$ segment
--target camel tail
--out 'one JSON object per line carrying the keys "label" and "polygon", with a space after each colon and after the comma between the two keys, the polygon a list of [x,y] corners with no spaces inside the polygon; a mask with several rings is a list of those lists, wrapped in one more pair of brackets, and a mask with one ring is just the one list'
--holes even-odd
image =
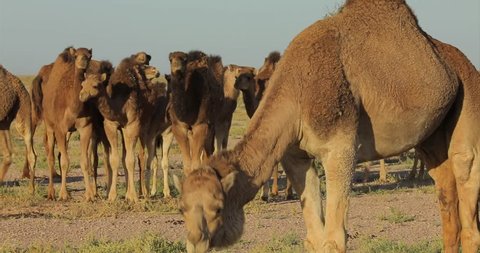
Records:
{"label": "camel tail", "polygon": [[32,91],[31,89],[32,105],[33,109],[32,114],[32,119],[35,126],[37,125],[40,120],[41,122],[42,116],[42,102],[43,98],[42,87],[43,79],[41,75],[37,75],[32,82]]}

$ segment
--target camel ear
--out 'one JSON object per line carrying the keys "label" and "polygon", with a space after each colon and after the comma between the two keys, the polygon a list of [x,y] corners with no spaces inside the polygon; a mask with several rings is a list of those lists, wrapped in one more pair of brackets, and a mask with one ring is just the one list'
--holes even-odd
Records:
{"label": "camel ear", "polygon": [[104,82],[107,78],[107,74],[106,73],[102,73],[101,77],[100,81],[101,79],[101,82]]}
{"label": "camel ear", "polygon": [[69,48],[69,52],[71,55],[75,55],[76,51],[75,48],[71,47]]}
{"label": "camel ear", "polygon": [[233,171],[226,176],[221,179],[221,181],[224,192],[229,192],[230,188],[231,189],[234,184],[236,176],[239,173],[235,171]]}
{"label": "camel ear", "polygon": [[147,58],[147,63],[148,65],[151,59],[151,56],[148,54],[146,54]]}
{"label": "camel ear", "polygon": [[227,66],[228,71],[232,71],[233,70],[233,66],[231,64]]}
{"label": "camel ear", "polygon": [[91,47],[89,50],[90,55],[92,55],[92,51],[93,51]]}

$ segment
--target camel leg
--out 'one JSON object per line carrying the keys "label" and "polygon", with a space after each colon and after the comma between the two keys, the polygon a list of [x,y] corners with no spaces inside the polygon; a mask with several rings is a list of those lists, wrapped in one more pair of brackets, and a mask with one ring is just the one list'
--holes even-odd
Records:
{"label": "camel leg", "polygon": [[156,138],[149,138],[146,142],[147,154],[146,165],[144,169],[144,184],[143,195],[145,198],[149,198],[150,196],[151,173],[152,163],[156,155]]}
{"label": "camel leg", "polygon": [[93,157],[92,167],[93,177],[92,186],[93,194],[95,197],[98,196],[97,190],[98,182],[98,162],[99,164],[98,157],[98,150],[99,140],[97,136],[94,136],[94,138],[92,138],[92,142],[91,146],[92,150],[91,153],[89,152]]}
{"label": "camel leg", "polygon": [[117,196],[117,190],[118,172],[120,160],[118,150],[118,144],[117,126],[113,123],[105,121],[104,123],[104,127],[107,138],[110,145],[109,151],[110,151],[109,157],[111,169],[112,171],[108,180],[107,191],[108,189],[108,200],[111,202],[116,200]]}
{"label": "camel leg", "polygon": [[216,152],[218,152],[224,149],[223,142],[224,144],[225,134],[224,124],[216,124],[215,130],[216,129],[215,133],[216,147]]}
{"label": "camel leg", "polygon": [[269,181],[268,181],[264,183],[262,189],[262,194],[261,199],[266,202],[268,201],[270,188],[269,183]]}
{"label": "camel leg", "polygon": [[285,195],[286,200],[292,200],[294,198],[293,195],[293,190],[291,181],[288,177],[288,175],[286,180],[287,180],[286,188],[285,192],[286,190],[286,197]]}
{"label": "camel leg", "polygon": [[163,172],[163,193],[165,198],[171,198],[171,194],[169,184],[169,162],[168,158],[171,145],[173,141],[173,135],[171,131],[167,131],[169,132],[162,134],[163,139],[162,150],[162,157],[161,164]]}
{"label": "camel leg", "polygon": [[420,166],[419,164],[420,168],[418,174],[418,178],[424,179],[425,175],[425,164],[422,158],[420,157],[419,156]]}
{"label": "camel leg", "polygon": [[273,176],[272,174],[273,180],[271,194],[273,196],[278,196],[278,165],[276,165],[273,170]]}
{"label": "camel leg", "polygon": [[467,253],[477,253],[480,245],[480,234],[478,228],[478,200],[480,188],[480,164],[479,159],[476,158],[473,152],[455,152],[452,157],[453,171],[454,172],[459,199],[459,214],[461,225],[461,240],[462,252]]}
{"label": "camel leg", "polygon": [[107,175],[107,195],[109,192],[112,180],[112,167],[110,163],[110,158],[111,148],[109,143],[105,135],[105,138],[102,138],[101,143],[102,141],[103,151],[104,149],[103,155],[104,165],[105,171]]}
{"label": "camel leg", "polygon": [[190,147],[188,135],[188,129],[186,126],[178,124],[174,124],[173,126],[172,124],[172,133],[173,133],[178,144],[182,154],[183,166],[183,170],[185,175],[189,175],[191,168],[191,160]]}
{"label": "camel leg", "polygon": [[455,179],[451,167],[449,159],[444,162],[437,167],[433,168],[429,171],[430,176],[434,179],[435,183],[436,193],[439,200],[439,204],[441,213],[443,238],[444,247],[445,253],[457,253],[459,248],[460,230],[460,225],[458,209],[458,198]]}
{"label": "camel leg", "polygon": [[[139,174],[139,184],[140,186],[139,191],[139,195],[145,197],[146,199],[148,194],[147,192],[147,188],[146,183],[147,185],[146,176],[146,171],[145,173],[146,167],[146,161],[145,157],[146,157],[145,151],[146,151],[148,144],[146,143],[147,141],[147,137],[141,137],[140,140],[140,149],[138,154]],[[148,154],[148,149],[147,152]]]}
{"label": "camel leg", "polygon": [[70,197],[67,191],[66,183],[67,179],[67,175],[69,166],[69,156],[67,152],[67,146],[66,133],[61,133],[56,131],[55,134],[55,139],[57,143],[59,150],[61,158],[61,177],[62,177],[60,190],[59,197],[60,200],[66,200]]}
{"label": "camel leg", "polygon": [[412,180],[416,178],[417,173],[418,159],[419,161],[418,157],[417,152],[415,152],[413,165],[410,173],[409,174],[408,179]]}
{"label": "camel leg", "polygon": [[[84,178],[85,188],[85,201],[93,201],[95,196],[92,181],[92,177],[93,175],[91,165],[91,155],[93,151],[92,144],[93,127],[91,123],[87,125],[78,129],[80,136],[80,146],[81,150],[80,161],[80,166],[82,170]],[[62,176],[63,178],[63,173]]]}
{"label": "camel leg", "polygon": [[127,171],[128,176],[127,183],[127,187],[126,200],[133,202],[138,202],[138,197],[136,193],[135,186],[135,178],[134,174],[135,170],[135,149],[139,135],[140,125],[133,123],[127,126],[124,131],[123,134],[125,145],[126,153],[125,160]]}
{"label": "camel leg", "polygon": [[323,162],[325,170],[326,186],[327,198],[326,196],[325,239],[324,248],[325,252],[346,252],[346,230],[347,212],[349,201],[349,196],[356,158],[356,152],[355,137],[344,136],[338,143],[344,143],[334,146],[326,156]]}
{"label": "camel leg", "polygon": [[2,148],[3,152],[3,160],[2,167],[0,173],[0,181],[4,181],[5,176],[12,162],[12,153],[9,130],[5,130],[0,130],[0,147]]}
{"label": "camel leg", "polygon": [[310,252],[319,252],[321,251],[324,239],[324,225],[320,187],[320,180],[313,165],[313,159],[310,158],[306,152],[297,148],[291,148],[286,152],[281,161],[282,166],[290,179],[295,190],[299,195],[307,232],[305,243],[305,249]]}
{"label": "camel leg", "polygon": [[208,124],[204,123],[205,124],[199,124],[192,127],[192,136],[191,149],[192,159],[191,170],[195,170],[201,166],[201,158],[202,152],[206,152],[205,147],[207,140],[208,142],[209,133],[210,135]]}
{"label": "camel leg", "polygon": [[381,159],[380,162],[379,180],[379,181],[384,182],[388,181],[387,180],[387,170],[385,164],[385,160],[383,159]]}
{"label": "camel leg", "polygon": [[[152,177],[152,181],[150,189],[150,196],[155,196],[157,192],[157,184],[158,170],[160,166],[160,161],[157,154],[155,156],[152,163],[152,173],[153,173]],[[158,146],[158,142],[160,142],[160,144],[159,144],[162,149],[163,146],[161,136],[157,136],[155,139],[155,150]]]}
{"label": "camel leg", "polygon": [[47,198],[51,200],[55,200],[55,191],[53,181],[56,173],[55,168],[55,159],[54,150],[55,142],[54,133],[52,129],[48,127],[46,127],[46,143],[45,148],[47,152],[47,159],[49,170],[49,181]]}
{"label": "camel leg", "polygon": [[35,188],[34,181],[35,177],[36,155],[34,151],[33,144],[33,137],[31,127],[28,123],[25,125],[19,123],[17,126],[18,131],[22,136],[24,140],[26,148],[26,155],[25,155],[28,166],[29,173],[30,177],[30,190],[32,194],[34,194]]}

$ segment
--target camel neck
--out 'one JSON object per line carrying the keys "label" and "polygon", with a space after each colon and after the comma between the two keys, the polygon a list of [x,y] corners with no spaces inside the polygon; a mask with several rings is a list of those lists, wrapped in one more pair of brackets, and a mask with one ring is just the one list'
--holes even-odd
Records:
{"label": "camel neck", "polygon": [[[298,112],[296,104],[286,99],[282,100],[282,104],[277,104],[275,99],[268,99],[266,96],[266,101],[260,106],[251,121],[247,130],[247,132],[242,141],[238,143],[234,149],[223,154],[224,158],[231,163],[232,163],[238,172],[238,176],[233,187],[227,195],[231,197],[230,201],[235,202],[232,206],[240,207],[254,198],[259,189],[271,176],[274,166],[279,162],[289,145],[297,139],[298,133]],[[282,96],[281,91],[271,91],[269,97],[273,98]],[[223,177],[231,171],[219,171],[219,174]]]}
{"label": "camel neck", "polygon": [[255,96],[254,92],[252,92],[249,90],[242,90],[243,99],[245,106],[245,108],[250,119],[251,118],[252,118],[258,106],[258,102]]}

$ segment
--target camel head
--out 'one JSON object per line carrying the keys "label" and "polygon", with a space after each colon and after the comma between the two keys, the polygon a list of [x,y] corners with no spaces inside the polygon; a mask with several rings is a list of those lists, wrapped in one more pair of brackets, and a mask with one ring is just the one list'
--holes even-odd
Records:
{"label": "camel head", "polygon": [[279,52],[275,51],[269,54],[268,57],[265,58],[264,63],[260,68],[256,74],[256,78],[259,80],[268,80],[272,75],[281,56]]}
{"label": "camel head", "polygon": [[222,177],[216,168],[210,166],[226,168],[231,168],[226,159],[220,156],[211,160],[210,165],[195,170],[188,175],[182,185],[182,195],[179,204],[180,209],[185,221],[187,233],[187,252],[192,253],[201,253],[205,252],[210,248],[219,248],[231,245],[239,239],[243,231],[243,225],[245,220],[243,208],[235,208],[234,201],[229,201],[228,195],[237,178],[239,173],[233,170]]}
{"label": "camel head", "polygon": [[187,55],[186,53],[178,51],[177,51],[169,54],[169,59],[171,67],[171,74],[173,75],[181,73],[184,73],[186,69]]}
{"label": "camel head", "polygon": [[149,65],[146,65],[141,68],[144,70],[142,70],[147,80],[148,81],[152,81],[154,79],[159,77],[160,75],[160,73],[157,68],[154,67]]}
{"label": "camel head", "polygon": [[234,86],[236,89],[243,90],[255,89],[255,69],[250,67],[238,67],[236,70],[235,78],[236,78]]}
{"label": "camel head", "polygon": [[199,71],[203,71],[208,69],[209,67],[208,60],[208,56],[204,53],[200,51],[190,51],[187,56],[187,60],[186,71],[188,72]]}
{"label": "camel head", "polygon": [[92,49],[81,48],[75,49],[72,46],[69,50],[71,55],[74,56],[75,60],[75,67],[79,69],[86,70],[91,59],[92,55]]}
{"label": "camel head", "polygon": [[132,55],[131,54],[131,58],[136,65],[149,65],[151,58],[151,56],[144,52],[139,52],[139,53]]}
{"label": "camel head", "polygon": [[[81,84],[82,88],[79,94],[79,99],[81,102],[85,102],[92,98],[98,97],[102,92],[105,92],[110,76],[113,72],[113,68],[110,62],[103,61],[103,62],[92,61],[94,64],[91,65],[85,74],[85,79]],[[95,67],[94,70],[91,70],[90,67]],[[98,66],[91,66],[96,65]]]}

